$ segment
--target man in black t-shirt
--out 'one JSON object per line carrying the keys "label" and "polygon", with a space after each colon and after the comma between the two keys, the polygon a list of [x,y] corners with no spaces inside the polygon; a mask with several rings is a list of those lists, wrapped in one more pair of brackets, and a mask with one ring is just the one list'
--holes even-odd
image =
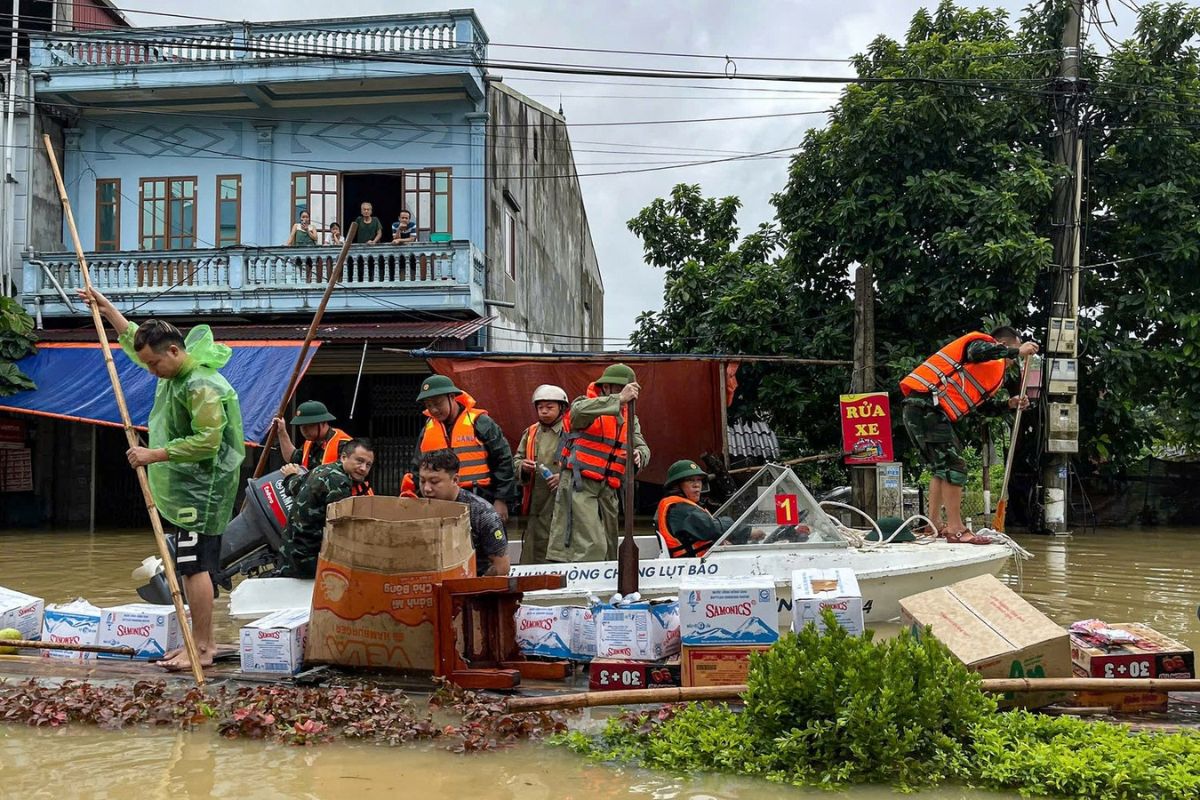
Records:
{"label": "man in black t-shirt", "polygon": [[503,522],[492,504],[474,494],[459,488],[457,481],[459,460],[452,450],[439,450],[426,453],[421,457],[418,469],[422,497],[463,503],[468,506],[473,547],[476,553],[476,569],[479,576],[502,576],[508,574],[510,566],[508,551],[508,542]]}

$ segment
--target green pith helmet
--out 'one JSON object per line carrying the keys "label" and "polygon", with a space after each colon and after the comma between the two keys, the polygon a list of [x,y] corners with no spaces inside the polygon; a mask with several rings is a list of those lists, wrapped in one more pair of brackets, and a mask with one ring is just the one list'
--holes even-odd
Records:
{"label": "green pith helmet", "polygon": [[707,479],[707,472],[694,461],[686,460],[681,460],[672,464],[667,473],[664,489],[669,489],[680,481],[690,477],[699,477]]}
{"label": "green pith helmet", "polygon": [[317,401],[307,401],[300,404],[297,408],[296,416],[291,421],[291,425],[305,425],[336,421],[336,417],[329,412],[324,403]]}
{"label": "green pith helmet", "polygon": [[421,385],[421,390],[417,397],[418,402],[429,398],[444,395],[457,395],[462,393],[462,390],[455,386],[452,380],[448,377],[435,374],[426,378]]}
{"label": "green pith helmet", "polygon": [[634,370],[627,365],[618,363],[611,365],[605,369],[601,376],[594,382],[597,384],[609,384],[623,386],[636,381],[636,376]]}

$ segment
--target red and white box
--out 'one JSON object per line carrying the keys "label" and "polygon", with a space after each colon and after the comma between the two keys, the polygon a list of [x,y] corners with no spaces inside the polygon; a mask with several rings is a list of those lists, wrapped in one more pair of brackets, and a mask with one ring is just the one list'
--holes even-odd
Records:
{"label": "red and white box", "polygon": [[0,586],[0,629],[11,628],[19,630],[24,640],[36,640],[41,636],[44,605],[43,599]]}
{"label": "red and white box", "polygon": [[297,608],[277,611],[241,628],[240,637],[241,672],[291,675],[301,671],[310,613],[310,608]]}

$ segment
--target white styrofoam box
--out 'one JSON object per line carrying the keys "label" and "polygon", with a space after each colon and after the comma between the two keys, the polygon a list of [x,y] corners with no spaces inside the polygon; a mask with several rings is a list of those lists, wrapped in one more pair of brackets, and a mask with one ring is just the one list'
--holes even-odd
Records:
{"label": "white styrofoam box", "polygon": [[617,607],[606,605],[597,606],[595,612],[596,658],[619,658],[642,661],[655,661],[676,654],[680,651],[679,605],[677,600],[644,602]]}
{"label": "white styrofoam box", "polygon": [[12,628],[19,630],[24,640],[38,640],[41,634],[44,600],[39,598],[0,586],[0,629]]}
{"label": "white styrofoam box", "polygon": [[245,672],[295,675],[301,669],[310,613],[310,608],[283,609],[240,628],[240,643],[241,670]]}
{"label": "white styrofoam box", "polygon": [[[136,652],[135,658],[145,660],[160,658],[166,653],[182,645],[182,633],[176,611],[173,605],[134,603],[103,609],[98,638],[101,645],[119,647],[132,647]],[[99,654],[99,659],[124,659],[128,657],[109,654]]]}
{"label": "white styrofoam box", "polygon": [[574,635],[575,621],[574,606],[543,606],[521,605],[515,615],[517,643],[522,653],[560,659],[568,659],[572,657],[571,643]]}
{"label": "white styrofoam box", "polygon": [[574,613],[574,623],[571,642],[572,659],[579,661],[589,661],[595,658],[597,641],[596,636],[595,609],[588,607],[576,607]]}
{"label": "white styrofoam box", "polygon": [[685,645],[772,644],[779,638],[779,616],[775,582],[770,576],[745,576],[733,578],[706,578],[685,580],[680,587],[680,618],[681,642]]}
{"label": "white styrofoam box", "polygon": [[802,569],[792,573],[793,630],[799,632],[810,622],[814,623],[819,631],[824,632],[825,626],[820,613],[827,608],[832,610],[840,626],[853,635],[861,635],[865,630],[863,606],[863,600],[854,571],[848,568],[822,569]]}
{"label": "white styrofoam box", "polygon": [[[42,641],[60,644],[97,644],[103,610],[80,598],[65,604],[53,604],[45,607],[43,616]],[[66,650],[56,650],[43,649],[41,655],[50,659],[83,661],[95,659],[95,653]]]}

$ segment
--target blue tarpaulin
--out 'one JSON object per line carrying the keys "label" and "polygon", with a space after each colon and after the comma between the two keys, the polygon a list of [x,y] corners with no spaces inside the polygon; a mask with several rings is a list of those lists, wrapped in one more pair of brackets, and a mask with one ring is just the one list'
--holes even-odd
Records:
{"label": "blue tarpaulin", "polygon": [[[17,367],[34,381],[38,388],[0,399],[0,410],[41,415],[87,423],[121,426],[122,423],[99,343],[41,343],[36,353],[16,362]],[[233,351],[231,359],[220,371],[238,393],[243,419],[245,440],[250,444],[263,441],[285,391],[302,344],[296,341],[224,341]],[[113,357],[134,426],[145,427],[153,403],[156,378],[130,360],[117,345],[111,345]],[[313,342],[307,355],[305,369],[319,346],[319,342]]]}

